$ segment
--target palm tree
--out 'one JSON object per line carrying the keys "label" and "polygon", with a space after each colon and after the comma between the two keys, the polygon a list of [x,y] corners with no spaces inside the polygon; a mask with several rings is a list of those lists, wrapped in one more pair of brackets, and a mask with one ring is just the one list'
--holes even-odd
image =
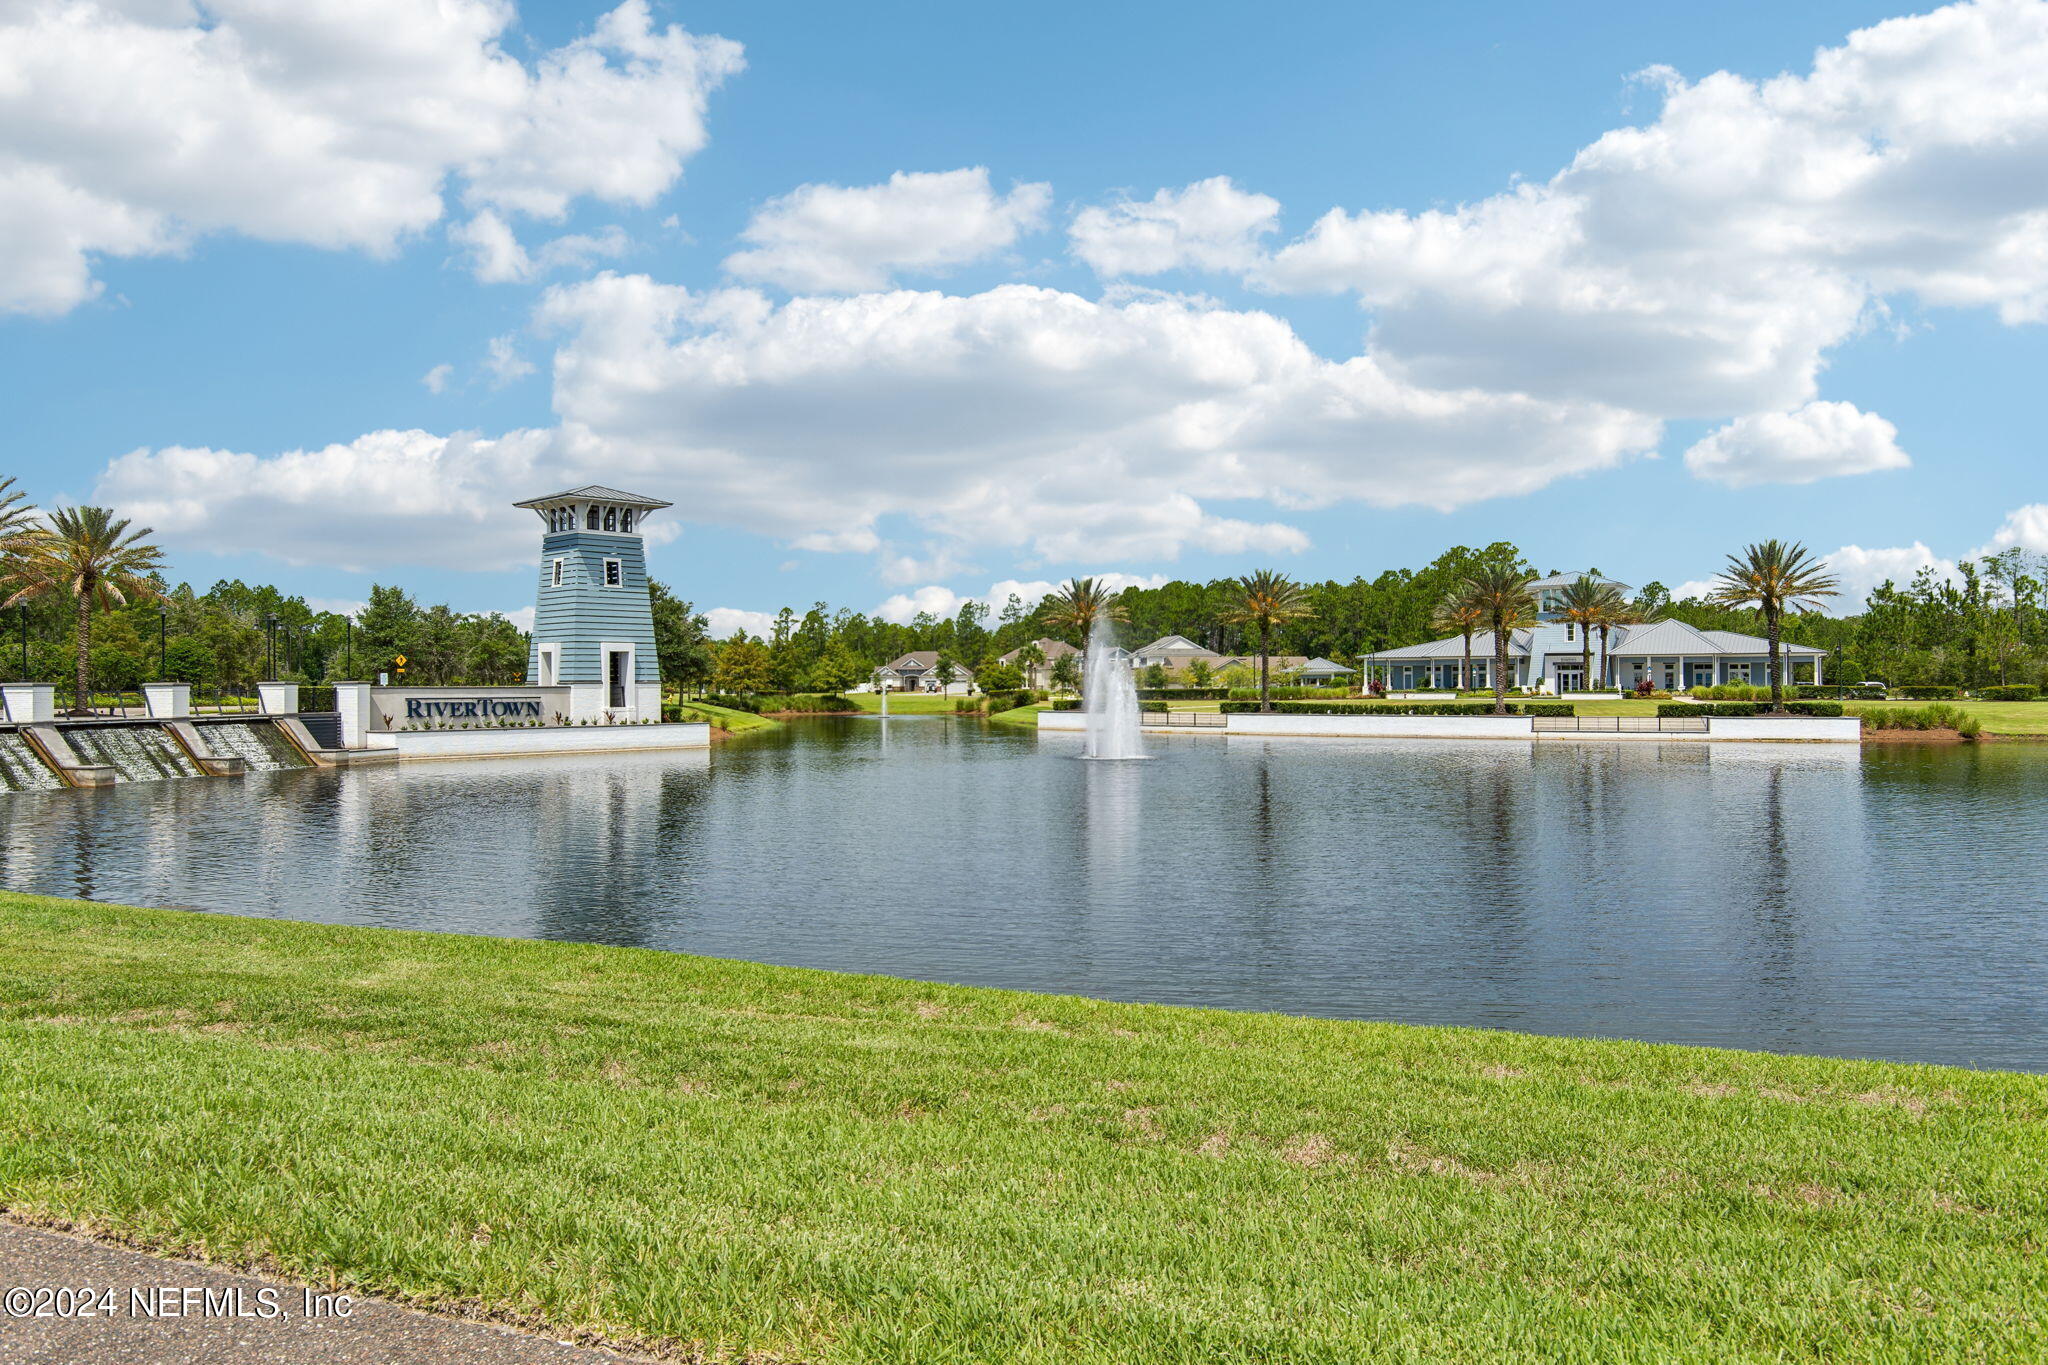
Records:
{"label": "palm tree", "polygon": [[1618,627],[1640,623],[1646,618],[1624,597],[1619,588],[1611,584],[1601,586],[1593,625],[1599,631],[1602,668],[1601,681],[1604,687],[1608,681],[1610,631]]}
{"label": "palm tree", "polygon": [[1460,597],[1479,611],[1492,633],[1494,660],[1491,671],[1495,715],[1507,714],[1506,694],[1511,630],[1533,621],[1537,603],[1530,588],[1534,576],[1520,568],[1494,564],[1478,566],[1465,577]]}
{"label": "palm tree", "polygon": [[1113,623],[1120,623],[1128,619],[1117,595],[1096,579],[1079,577],[1070,580],[1048,597],[1042,609],[1042,617],[1049,629],[1072,638],[1070,642],[1085,650],[1089,634],[1099,616]]}
{"label": "palm tree", "polygon": [[1770,540],[1746,546],[1741,555],[1730,555],[1708,600],[1731,607],[1758,606],[1764,618],[1768,643],[1768,663],[1772,711],[1782,713],[1781,620],[1786,610],[1818,610],[1822,598],[1838,595],[1840,581],[1826,572],[1825,563],[1812,557],[1802,544]]}
{"label": "palm tree", "polygon": [[1301,587],[1273,570],[1261,570],[1236,580],[1231,586],[1232,596],[1225,604],[1222,617],[1228,623],[1251,627],[1256,631],[1261,712],[1271,712],[1269,662],[1271,635],[1274,627],[1311,615],[1312,610]]}
{"label": "palm tree", "polygon": [[35,524],[35,508],[25,502],[25,493],[14,489],[15,478],[0,478],[0,554],[9,551],[17,539],[31,530]]}
{"label": "palm tree", "polygon": [[1461,692],[1471,689],[1472,640],[1475,633],[1484,623],[1485,617],[1483,611],[1454,592],[1444,597],[1434,610],[1430,630],[1461,636],[1463,646],[1459,686]]}
{"label": "palm tree", "polygon": [[1021,666],[1027,688],[1035,689],[1039,684],[1039,674],[1046,661],[1045,651],[1035,641],[1026,644],[1017,651],[1018,662]]}
{"label": "palm tree", "polygon": [[1590,686],[1591,680],[1592,632],[1597,629],[1602,608],[1602,591],[1613,592],[1612,588],[1604,588],[1597,580],[1582,574],[1563,589],[1559,596],[1559,614],[1575,628],[1581,643],[1582,667],[1580,677],[1582,687]]}
{"label": "palm tree", "polygon": [[8,568],[4,583],[14,589],[5,606],[60,590],[77,599],[74,714],[90,714],[89,662],[92,613],[161,595],[158,586],[146,577],[162,568],[162,550],[146,541],[153,532],[148,527],[131,531],[127,519],[115,519],[110,509],[95,507],[60,508],[50,513],[47,527],[14,537],[19,560]]}

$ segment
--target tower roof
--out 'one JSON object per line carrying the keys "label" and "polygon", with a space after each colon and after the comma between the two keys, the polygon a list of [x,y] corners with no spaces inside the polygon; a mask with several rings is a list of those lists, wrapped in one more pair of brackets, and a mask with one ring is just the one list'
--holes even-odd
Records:
{"label": "tower roof", "polygon": [[650,509],[672,507],[670,502],[625,492],[611,487],[592,484],[550,495],[519,502],[513,505],[523,508],[541,508],[560,503],[594,501]]}

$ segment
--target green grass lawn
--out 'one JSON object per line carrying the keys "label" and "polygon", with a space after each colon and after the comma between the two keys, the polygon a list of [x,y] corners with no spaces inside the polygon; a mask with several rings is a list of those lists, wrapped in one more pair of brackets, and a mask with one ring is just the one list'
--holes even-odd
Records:
{"label": "green grass lawn", "polygon": [[778,728],[781,722],[773,718],[699,701],[687,701],[680,704],[685,719],[703,720],[734,735]]}
{"label": "green grass lawn", "polygon": [[[888,698],[888,710],[891,715],[954,714],[956,702],[963,698],[948,695],[917,693],[891,693]],[[880,712],[882,699],[875,693],[853,693],[848,696],[863,712]]]}
{"label": "green grass lawn", "polygon": [[651,952],[126,909],[0,893],[0,1200],[18,1217],[58,1219],[225,1262],[261,1262],[319,1284],[487,1308],[724,1359],[830,1362],[1141,1362],[2031,1360],[2048,1357],[2048,1081],[2030,1076],[1131,1005],[785,969]]}
{"label": "green grass lawn", "polygon": [[1015,725],[1035,728],[1037,724],[1037,717],[1040,712],[1049,709],[1049,704],[1038,703],[993,714],[988,718],[992,724]]}

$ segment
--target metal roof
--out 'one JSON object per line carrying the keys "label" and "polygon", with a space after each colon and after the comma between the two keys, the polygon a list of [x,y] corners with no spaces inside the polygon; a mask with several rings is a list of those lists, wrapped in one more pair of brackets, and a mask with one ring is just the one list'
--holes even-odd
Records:
{"label": "metal roof", "polygon": [[1587,578],[1597,585],[1608,585],[1625,590],[1630,590],[1630,585],[1587,571],[1555,575],[1534,580],[1529,586],[1533,590],[1538,590],[1567,587],[1582,577]]}
{"label": "metal roof", "polygon": [[672,507],[670,502],[649,498],[601,485],[592,484],[546,496],[515,503],[514,506],[522,508],[539,508],[567,501],[595,501],[651,509]]}
{"label": "metal roof", "polygon": [[[1616,657],[1656,656],[1663,657],[1728,655],[1761,656],[1768,654],[1767,639],[1726,631],[1703,631],[1671,618],[1647,624],[1612,629],[1607,654]],[[1462,658],[1462,637],[1454,637],[1363,655],[1372,661],[1401,661]],[[1527,657],[1533,635],[1530,630],[1516,630],[1510,634],[1509,657]],[[1555,648],[1561,627],[1543,627],[1546,654],[1580,654],[1580,646],[1575,642],[1562,649]],[[1480,631],[1473,636],[1472,652],[1475,659],[1491,658],[1493,652],[1491,631]],[[1781,640],[1781,652],[1786,656],[1819,657],[1828,651]],[[1601,653],[1596,638],[1592,652]]]}

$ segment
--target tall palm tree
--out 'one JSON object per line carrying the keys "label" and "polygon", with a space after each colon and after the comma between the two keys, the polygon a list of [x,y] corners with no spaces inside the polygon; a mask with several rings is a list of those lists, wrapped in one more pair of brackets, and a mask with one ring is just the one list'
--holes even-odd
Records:
{"label": "tall palm tree", "polygon": [[1464,600],[1460,594],[1454,592],[1445,596],[1434,609],[1430,629],[1448,634],[1458,634],[1462,640],[1462,657],[1459,685],[1460,692],[1471,689],[1473,636],[1485,623],[1485,615],[1479,607]]}
{"label": "tall palm tree", "polygon": [[14,589],[4,604],[12,605],[36,596],[61,591],[75,598],[77,606],[74,714],[90,714],[89,662],[92,613],[161,595],[147,576],[162,568],[162,550],[147,541],[151,528],[130,529],[129,520],[116,518],[106,507],[58,508],[49,514],[48,525],[15,538],[19,559],[6,570],[5,585]]}
{"label": "tall palm tree", "polygon": [[1558,601],[1559,615],[1574,627],[1581,643],[1581,687],[1591,685],[1592,632],[1597,629],[1602,607],[1603,585],[1594,579],[1582,574],[1561,591]]}
{"label": "tall palm tree", "polygon": [[1608,684],[1610,633],[1614,628],[1641,623],[1645,619],[1614,584],[1606,584],[1601,587],[1596,607],[1595,628],[1600,632],[1601,680],[1603,686]]}
{"label": "tall palm tree", "polygon": [[1034,689],[1040,685],[1039,678],[1046,661],[1045,651],[1034,641],[1022,646],[1017,652],[1018,662],[1021,666],[1027,688]]}
{"label": "tall palm tree", "polygon": [[1478,566],[1464,578],[1460,597],[1479,610],[1492,633],[1494,659],[1491,671],[1494,696],[1493,714],[1507,715],[1506,694],[1511,631],[1535,620],[1536,602],[1530,586],[1534,575],[1517,567],[1493,564]]}
{"label": "tall palm tree", "polygon": [[1042,617],[1048,628],[1068,637],[1077,647],[1086,649],[1089,634],[1099,616],[1115,624],[1127,620],[1125,610],[1118,599],[1120,595],[1096,579],[1078,577],[1070,580],[1048,597],[1042,611]]}
{"label": "tall palm tree", "polygon": [[1768,664],[1772,712],[1782,712],[1781,622],[1786,610],[1818,610],[1822,599],[1839,593],[1839,580],[1826,572],[1825,563],[1812,557],[1802,544],[1772,539],[1746,546],[1740,555],[1730,555],[1708,599],[1718,604],[1735,607],[1756,606],[1765,619],[1768,648]]}
{"label": "tall palm tree", "polygon": [[1256,632],[1261,712],[1271,712],[1269,660],[1272,630],[1277,626],[1312,615],[1312,611],[1303,589],[1291,580],[1273,570],[1261,570],[1236,580],[1231,586],[1231,595],[1224,605],[1223,619],[1229,623],[1251,628]]}

